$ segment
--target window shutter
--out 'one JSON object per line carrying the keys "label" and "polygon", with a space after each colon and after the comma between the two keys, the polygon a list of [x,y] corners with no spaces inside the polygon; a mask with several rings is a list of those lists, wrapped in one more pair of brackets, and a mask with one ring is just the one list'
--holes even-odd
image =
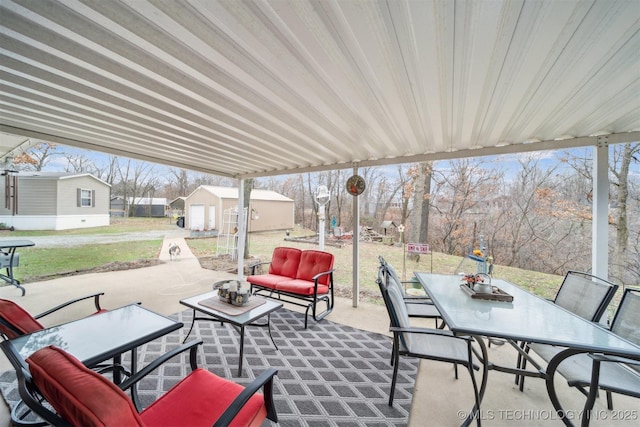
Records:
{"label": "window shutter", "polygon": [[81,199],[82,195],[81,188],[77,188],[77,207],[81,207]]}
{"label": "window shutter", "polygon": [[95,207],[95,190],[92,190],[91,197],[91,206],[94,207]]}

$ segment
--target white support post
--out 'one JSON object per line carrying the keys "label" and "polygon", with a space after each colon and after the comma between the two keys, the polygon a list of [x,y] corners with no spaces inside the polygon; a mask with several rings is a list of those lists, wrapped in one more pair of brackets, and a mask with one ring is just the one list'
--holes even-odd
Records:
{"label": "white support post", "polygon": [[[608,169],[608,145],[606,136],[598,137],[598,143],[594,149],[593,172],[592,171],[593,179],[592,246],[592,270],[593,274],[604,279],[608,279],[608,208],[609,192]],[[609,320],[608,315],[604,315],[599,322],[606,326]]]}
{"label": "white support post", "polygon": [[[353,295],[352,300],[352,307],[357,308],[359,304],[359,245],[360,240],[359,205],[359,196],[353,196],[353,203],[352,224],[354,224],[352,239],[352,254],[353,262],[352,285],[352,291]],[[354,169],[353,175],[357,175],[358,169],[356,166]]]}

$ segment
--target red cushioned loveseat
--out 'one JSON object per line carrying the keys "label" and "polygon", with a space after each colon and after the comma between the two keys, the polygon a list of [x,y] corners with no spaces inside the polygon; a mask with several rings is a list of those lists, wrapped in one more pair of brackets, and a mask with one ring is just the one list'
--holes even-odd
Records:
{"label": "red cushioned loveseat", "polygon": [[[287,247],[279,247],[274,250],[271,262],[261,263],[251,266],[251,275],[246,279],[251,285],[251,294],[280,299],[284,296],[286,302],[305,307],[305,330],[307,327],[307,321],[310,308],[314,319],[318,321],[322,319],[332,311],[334,303],[333,270],[334,257],[331,253],[315,250],[303,250]],[[257,267],[269,263],[269,269],[267,274],[256,274]],[[317,312],[317,305],[320,301],[326,303],[326,309],[320,313]]]}

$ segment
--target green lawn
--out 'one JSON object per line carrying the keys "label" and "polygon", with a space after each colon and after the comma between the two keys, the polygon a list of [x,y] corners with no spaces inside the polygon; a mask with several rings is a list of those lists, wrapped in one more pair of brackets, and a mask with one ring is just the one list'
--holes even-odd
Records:
{"label": "green lawn", "polygon": [[[20,251],[20,265],[15,271],[16,278],[24,283],[42,280],[79,271],[94,269],[114,263],[124,263],[139,260],[157,260],[162,244],[160,240],[130,241],[126,243],[100,244],[61,248],[26,248]],[[432,264],[434,273],[454,274],[461,261],[461,257],[435,253],[433,257],[422,255],[418,261],[406,259],[403,266],[403,248],[399,245],[389,245],[373,242],[363,242],[360,246],[360,280],[362,291],[373,296],[379,293],[375,282],[379,255],[383,257],[409,280],[414,271],[430,271]],[[172,230],[176,227],[166,218],[127,218],[113,221],[112,226],[87,229],[39,232],[29,231],[0,231],[0,239],[18,238],[39,235],[107,234],[156,230]],[[544,297],[552,297],[561,283],[562,277],[496,265],[494,271],[494,277],[503,278],[526,288]],[[250,235],[249,246],[253,260],[269,261],[274,248],[278,246],[289,246],[304,249],[317,248],[317,244],[285,241],[285,232],[268,232]],[[351,243],[341,247],[332,246],[328,238],[325,250],[335,255],[335,281],[343,289],[350,290],[353,282],[352,268],[353,252]],[[188,245],[197,256],[216,256],[217,238],[197,239],[187,239]],[[296,229],[291,234],[292,238],[311,234],[308,230]],[[466,272],[473,272],[476,265],[472,263],[463,267]]]}
{"label": "green lawn", "polygon": [[137,232],[155,230],[168,230],[176,228],[175,222],[167,218],[141,218],[133,217],[131,218],[111,218],[111,224],[107,226],[65,230],[16,230],[12,231],[4,230],[0,230],[0,239],[7,239],[34,236],[52,236],[59,235],[63,236],[72,235],[113,234],[128,232]]}
{"label": "green lawn", "polygon": [[[378,256],[383,256],[402,275],[404,270],[406,280],[410,279],[414,271],[431,271],[432,264],[434,273],[454,274],[462,261],[462,257],[433,252],[433,260],[430,256],[422,255],[417,262],[409,259],[405,260],[403,269],[403,248],[399,245],[386,245],[375,242],[362,242],[360,246],[360,280],[361,288],[369,290],[372,295],[377,295],[379,291],[375,281],[377,276]],[[530,290],[539,295],[549,298],[555,294],[562,281],[562,277],[558,276],[496,265],[492,276],[510,281]],[[317,248],[317,244],[286,241],[284,232],[269,232],[250,235],[249,246],[251,256],[262,261],[269,261],[274,248],[278,246],[288,246],[303,249]],[[324,250],[335,254],[335,273],[334,277],[337,284],[351,288],[352,281],[353,249],[351,243],[340,248],[326,244]],[[203,238],[201,239],[187,239],[188,245],[197,256],[216,256],[217,238]],[[475,272],[476,264],[467,259],[462,267],[465,272]],[[308,230],[294,230],[290,236],[295,237],[310,234]]]}
{"label": "green lawn", "polygon": [[121,243],[86,245],[62,248],[25,248],[20,250],[20,266],[14,270],[14,274],[20,282],[25,283],[39,281],[45,278],[50,279],[60,275],[65,275],[80,271],[94,269],[108,264],[129,262],[150,259],[157,259],[162,245],[162,240],[151,240],[147,241],[130,241],[125,244]]}

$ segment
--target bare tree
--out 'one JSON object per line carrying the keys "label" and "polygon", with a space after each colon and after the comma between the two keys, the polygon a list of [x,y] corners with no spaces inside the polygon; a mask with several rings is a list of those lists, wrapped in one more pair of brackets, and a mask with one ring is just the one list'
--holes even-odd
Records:
{"label": "bare tree", "polygon": [[425,162],[410,166],[408,173],[413,183],[413,208],[409,219],[410,223],[409,236],[410,241],[426,243],[428,238],[429,214],[432,172],[433,168],[433,162]]}
{"label": "bare tree", "polygon": [[97,175],[97,169],[95,164],[93,160],[84,152],[68,152],[62,154],[67,162],[65,168],[65,172],[77,174],[80,173],[89,173]]}
{"label": "bare tree", "polygon": [[[609,169],[616,180],[611,183],[615,190],[615,197],[616,203],[614,216],[611,221],[614,223],[616,234],[614,244],[612,260],[612,272],[611,276],[623,284],[625,280],[625,271],[634,264],[632,260],[634,256],[628,257],[629,239],[628,208],[629,194],[629,176],[630,166],[632,162],[640,162],[639,156],[640,152],[640,143],[632,144],[629,143],[614,147],[614,151],[613,160]],[[635,252],[636,261],[639,253]]]}
{"label": "bare tree", "polygon": [[496,184],[501,176],[501,172],[481,168],[478,161],[473,161],[469,159],[451,161],[451,170],[434,170],[433,178],[435,185],[434,195],[435,199],[431,206],[439,215],[439,221],[434,232],[434,237],[439,239],[442,250],[449,254],[465,254],[467,247],[473,244],[478,236],[478,223],[482,214],[482,208],[489,196],[495,193]]}
{"label": "bare tree", "polygon": [[132,161],[130,158],[126,162],[121,162],[118,172],[120,177],[120,181],[117,186],[117,190],[123,195],[125,202],[130,201],[129,208],[129,217],[134,213],[140,197],[153,197],[159,185],[159,178],[156,170],[153,164],[145,162]]}
{"label": "bare tree", "polygon": [[185,169],[173,168],[169,168],[169,178],[164,187],[164,194],[168,199],[172,200],[178,197],[185,197],[191,193],[194,189],[190,181],[189,172]]}
{"label": "bare tree", "polygon": [[528,268],[555,274],[564,274],[569,268],[582,270],[590,254],[590,228],[591,216],[590,205],[586,200],[586,195],[590,190],[586,175],[570,170],[564,173],[558,167],[567,161],[551,162],[550,166],[543,167],[539,158],[532,154],[519,160],[520,168],[514,180],[505,186],[507,191],[501,201],[501,207],[504,211],[496,222],[500,228],[497,243],[492,249],[500,263],[520,268]]}
{"label": "bare tree", "polygon": [[371,184],[369,193],[375,202],[375,209],[373,217],[376,221],[382,221],[386,219],[398,221],[402,222],[403,213],[399,211],[403,203],[403,187],[406,180],[404,173],[405,169],[399,164],[396,170],[398,174],[394,176],[386,175],[378,168],[370,168],[369,176],[371,177]]}
{"label": "bare tree", "polygon": [[42,171],[52,159],[56,155],[60,154],[58,148],[57,144],[41,142],[41,143],[36,144],[24,153],[14,158],[14,164],[19,165],[20,168],[27,171]]}
{"label": "bare tree", "polygon": [[116,182],[118,176],[119,164],[119,157],[117,156],[109,155],[106,160],[102,165],[97,164],[95,165],[96,169],[95,171],[98,177],[113,187]]}

